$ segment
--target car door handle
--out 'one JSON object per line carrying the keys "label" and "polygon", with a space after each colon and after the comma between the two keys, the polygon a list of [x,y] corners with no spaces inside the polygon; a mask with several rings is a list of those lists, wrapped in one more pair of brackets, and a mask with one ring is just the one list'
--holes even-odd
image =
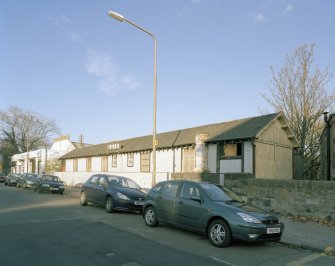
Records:
{"label": "car door handle", "polygon": [[181,201],[176,202],[179,204],[183,204],[183,203],[182,199]]}

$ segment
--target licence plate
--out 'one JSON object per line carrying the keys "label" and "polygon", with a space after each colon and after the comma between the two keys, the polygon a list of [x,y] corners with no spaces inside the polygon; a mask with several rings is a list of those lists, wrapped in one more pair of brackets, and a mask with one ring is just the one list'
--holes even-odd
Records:
{"label": "licence plate", "polygon": [[57,191],[58,191],[58,188],[52,188],[51,186],[50,190]]}
{"label": "licence plate", "polygon": [[281,229],[280,231],[280,227],[276,227],[278,228],[267,228],[267,234],[273,234],[280,233]]}
{"label": "licence plate", "polygon": [[142,201],[135,201],[135,205],[144,205],[144,202]]}

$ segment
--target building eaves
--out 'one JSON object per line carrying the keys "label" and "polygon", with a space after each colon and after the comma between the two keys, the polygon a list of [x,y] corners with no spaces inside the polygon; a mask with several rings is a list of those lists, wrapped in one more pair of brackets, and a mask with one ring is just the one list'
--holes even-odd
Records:
{"label": "building eaves", "polygon": [[[179,147],[195,144],[195,137],[199,134],[206,134],[207,136],[206,143],[223,141],[249,139],[254,138],[260,130],[273,120],[279,113],[272,114],[242,119],[226,122],[195,127],[156,134],[158,142],[157,149],[165,149],[173,147]],[[152,150],[152,135],[145,136],[110,142],[78,148],[60,157],[60,159],[66,159],[98,156],[109,155],[115,153],[126,153]]]}

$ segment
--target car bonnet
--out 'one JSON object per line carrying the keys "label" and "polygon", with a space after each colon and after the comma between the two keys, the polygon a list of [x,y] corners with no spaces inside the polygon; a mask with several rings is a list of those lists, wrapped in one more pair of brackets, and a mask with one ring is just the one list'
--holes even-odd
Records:
{"label": "car bonnet", "polygon": [[134,199],[143,198],[144,200],[146,194],[143,192],[136,189],[131,188],[119,187],[112,187],[112,189],[116,190],[116,191],[121,193],[132,199]]}
{"label": "car bonnet", "polygon": [[273,220],[278,218],[267,211],[261,209],[257,207],[246,203],[236,202],[217,202],[218,205],[230,208],[233,211],[237,213],[238,212],[242,212],[251,215],[260,220]]}

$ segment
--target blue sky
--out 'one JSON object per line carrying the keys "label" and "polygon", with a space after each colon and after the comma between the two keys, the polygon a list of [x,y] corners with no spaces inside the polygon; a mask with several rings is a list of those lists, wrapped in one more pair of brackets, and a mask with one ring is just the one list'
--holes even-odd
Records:
{"label": "blue sky", "polygon": [[[145,0],[139,1],[121,0],[29,0],[0,0],[0,108],[3,112],[11,106],[18,106],[25,110],[31,110],[56,121],[63,134],[69,134],[72,140],[77,141],[79,135],[83,134],[85,142],[94,144],[152,134],[153,120],[153,42],[150,36],[127,23],[121,23],[106,15],[109,10],[115,11],[153,33],[158,39],[158,64],[157,133],[259,115],[261,108],[273,113],[271,108],[259,94],[267,92],[271,77],[270,66],[278,70],[284,63],[287,55],[292,55],[295,48],[303,44],[316,43],[315,52],[316,63],[322,68],[329,67],[329,71],[335,75],[334,31],[335,19],[335,0],[301,0],[175,0],[163,1]],[[334,77],[328,84],[328,90],[332,92],[335,88]]]}

